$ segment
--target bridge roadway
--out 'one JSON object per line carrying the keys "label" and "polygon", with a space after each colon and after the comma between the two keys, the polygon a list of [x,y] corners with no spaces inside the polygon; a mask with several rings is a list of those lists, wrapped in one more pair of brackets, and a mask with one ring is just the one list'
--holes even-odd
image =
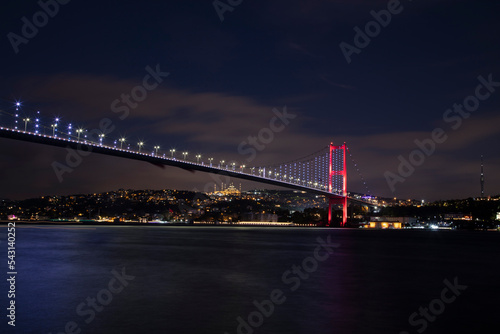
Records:
{"label": "bridge roadway", "polygon": [[[341,195],[330,193],[324,190],[309,187],[289,182],[267,178],[257,175],[215,167],[211,167],[202,163],[198,163],[167,157],[159,157],[146,153],[141,153],[129,150],[111,147],[97,144],[81,140],[80,141],[47,135],[38,134],[2,127],[0,127],[0,137],[60,147],[71,148],[77,150],[89,151],[102,154],[136,160],[145,161],[161,167],[165,165],[177,167],[190,171],[199,171],[258,182],[321,195],[332,198],[344,198]],[[348,197],[349,201],[357,202],[361,204],[370,205],[374,205],[356,198]]]}

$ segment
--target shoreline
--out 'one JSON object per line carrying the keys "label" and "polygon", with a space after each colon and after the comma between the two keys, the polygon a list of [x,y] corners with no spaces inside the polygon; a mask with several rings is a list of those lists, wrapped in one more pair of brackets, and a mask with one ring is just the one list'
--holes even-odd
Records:
{"label": "shoreline", "polygon": [[357,230],[398,230],[441,231],[470,231],[493,232],[500,232],[500,229],[481,229],[465,228],[459,229],[441,228],[437,229],[427,228],[373,228],[339,227],[318,226],[314,225],[274,224],[264,224],[260,223],[256,224],[248,223],[223,224],[205,223],[167,223],[151,222],[147,223],[135,222],[111,222],[67,221],[22,221],[0,220],[0,226],[7,227],[10,222],[20,226],[35,226],[42,225],[65,226],[118,226],[124,227],[128,226],[163,227],[173,226],[192,227],[253,227],[257,228],[261,227],[298,228],[340,229]]}

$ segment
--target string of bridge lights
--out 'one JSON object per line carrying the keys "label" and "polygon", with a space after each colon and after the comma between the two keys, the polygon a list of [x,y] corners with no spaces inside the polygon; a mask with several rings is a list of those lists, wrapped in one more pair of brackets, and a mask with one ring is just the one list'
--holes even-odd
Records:
{"label": "string of bridge lights", "polygon": [[353,164],[367,192],[367,195],[371,195],[371,194],[370,190],[362,173],[361,172],[348,147],[347,146],[347,150],[351,159],[351,161]]}
{"label": "string of bridge lights", "polygon": [[[105,133],[100,133],[97,137],[89,135],[88,130],[82,127],[74,127],[72,123],[63,124],[61,117],[54,117],[48,126],[42,122],[42,117],[39,110],[32,112],[30,117],[24,109],[21,101],[15,101],[12,112],[0,110],[0,116],[5,115],[13,119],[12,127],[7,126],[0,118],[0,124],[4,123],[5,127],[18,131],[37,135],[50,136],[54,138],[79,142],[124,151],[130,151],[145,155],[172,160],[181,160],[176,158],[177,150],[173,148],[160,154],[160,145],[154,145],[151,154],[144,153],[145,141],[140,139],[137,143],[137,150],[132,150],[130,142],[124,137],[111,139],[113,146],[105,145]],[[304,157],[283,163],[261,167],[248,167],[243,164],[239,165],[239,172],[254,175],[261,177],[317,189],[328,191],[329,187],[329,155],[328,146]],[[218,165],[211,156],[206,166],[201,154],[194,155],[197,164],[219,169],[237,171],[237,163],[233,161],[219,160]],[[332,175],[332,192],[341,194],[343,180],[336,175]],[[332,157],[332,168],[336,171],[342,170],[342,154]],[[194,164],[194,160],[188,160],[189,151],[178,151],[183,157],[182,161]],[[360,173],[356,163],[355,168]],[[247,167],[249,172],[244,171]],[[366,184],[363,178],[363,183]]]}

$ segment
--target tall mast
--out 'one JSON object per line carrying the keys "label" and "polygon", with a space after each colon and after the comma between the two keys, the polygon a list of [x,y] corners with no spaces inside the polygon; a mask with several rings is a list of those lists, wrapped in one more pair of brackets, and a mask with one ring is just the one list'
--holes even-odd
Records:
{"label": "tall mast", "polygon": [[480,175],[481,193],[481,198],[484,198],[484,174],[483,155],[481,155],[481,171]]}

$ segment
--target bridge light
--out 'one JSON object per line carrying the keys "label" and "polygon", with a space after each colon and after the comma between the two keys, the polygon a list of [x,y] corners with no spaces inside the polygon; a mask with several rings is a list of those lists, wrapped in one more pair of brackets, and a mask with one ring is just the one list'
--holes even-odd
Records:
{"label": "bridge light", "polygon": [[174,153],[177,151],[174,149],[170,149],[171,157],[174,158]]}
{"label": "bridge light", "polygon": [[80,128],[76,130],[77,134],[77,138],[78,142],[80,141],[80,137],[82,132],[85,130],[81,128]]}
{"label": "bridge light", "polygon": [[187,150],[186,152],[183,152],[182,154],[184,158],[185,161],[188,154]]}
{"label": "bridge light", "polygon": [[199,161],[201,157],[201,156],[199,153],[197,156],[196,154],[197,163],[199,163]]}
{"label": "bridge light", "polygon": [[155,155],[159,154],[158,153],[159,148],[160,150],[160,146],[154,146],[155,151]]}
{"label": "bridge light", "polygon": [[124,148],[123,147],[123,144],[126,140],[127,139],[123,137],[119,139],[120,143],[120,149]]}
{"label": "bridge light", "polygon": [[144,142],[140,141],[142,142],[138,142],[138,144],[137,144],[139,148],[139,152],[138,150],[139,154],[141,151],[141,149],[144,144]]}
{"label": "bridge light", "polygon": [[212,164],[213,158],[208,158],[208,159],[210,163],[210,167],[212,167]]}
{"label": "bridge light", "polygon": [[25,133],[27,130],[27,123],[30,122],[30,118],[24,118],[23,120],[25,124]]}
{"label": "bridge light", "polygon": [[51,126],[53,130],[53,137],[55,137],[55,131],[57,127],[57,124],[52,124]]}

